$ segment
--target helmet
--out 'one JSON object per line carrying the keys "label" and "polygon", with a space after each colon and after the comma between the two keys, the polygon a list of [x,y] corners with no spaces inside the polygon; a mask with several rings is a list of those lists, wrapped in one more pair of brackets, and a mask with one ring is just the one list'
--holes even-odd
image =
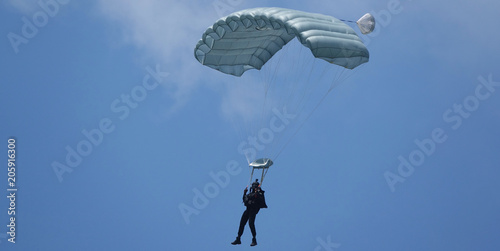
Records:
{"label": "helmet", "polygon": [[255,182],[252,183],[252,188],[254,188],[254,189],[258,187],[259,187],[260,183],[259,185],[258,179],[256,179]]}

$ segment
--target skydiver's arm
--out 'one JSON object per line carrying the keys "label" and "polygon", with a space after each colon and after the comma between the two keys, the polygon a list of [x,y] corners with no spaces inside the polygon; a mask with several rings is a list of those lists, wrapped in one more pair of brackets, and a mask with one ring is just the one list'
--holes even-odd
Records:
{"label": "skydiver's arm", "polygon": [[244,191],[242,199],[243,199],[243,202],[245,202],[246,195],[248,190],[249,189],[245,188]]}

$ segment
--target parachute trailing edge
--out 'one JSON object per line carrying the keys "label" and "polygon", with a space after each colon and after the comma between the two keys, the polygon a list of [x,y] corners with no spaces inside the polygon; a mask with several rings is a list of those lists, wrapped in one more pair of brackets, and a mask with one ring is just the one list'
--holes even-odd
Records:
{"label": "parachute trailing edge", "polygon": [[230,75],[240,76],[246,71],[252,69],[260,69],[272,56],[291,40],[296,37],[303,45],[310,49],[315,57],[346,68],[351,69],[369,61],[369,52],[353,29],[338,19],[330,16],[282,8],[256,8],[239,11],[220,19],[205,31],[195,48],[194,53],[197,60],[204,65]]}

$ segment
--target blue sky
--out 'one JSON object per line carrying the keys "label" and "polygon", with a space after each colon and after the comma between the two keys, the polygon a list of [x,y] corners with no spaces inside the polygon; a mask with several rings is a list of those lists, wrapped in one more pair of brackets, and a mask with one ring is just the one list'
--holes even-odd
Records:
{"label": "blue sky", "polygon": [[[249,179],[247,161],[237,148],[247,137],[228,108],[237,107],[242,90],[231,89],[233,79],[198,63],[193,54],[193,49],[205,29],[221,17],[235,11],[252,7],[275,6],[320,13],[355,20],[367,12],[374,14],[378,22],[373,34],[362,37],[370,52],[370,62],[333,90],[286,145],[268,174],[264,186],[269,207],[257,215],[258,250],[499,250],[500,204],[498,178],[500,174],[500,73],[498,67],[500,33],[497,26],[500,3],[492,0],[468,1],[343,1],[224,1],[95,0],[84,3],[68,0],[48,1],[51,7],[43,7],[36,1],[9,1],[0,4],[1,34],[0,44],[2,87],[0,102],[2,163],[0,183],[4,195],[0,202],[0,250],[229,250],[250,248],[251,235],[247,226],[240,247],[231,247],[242,211],[241,194]],[[8,242],[7,141],[13,136],[16,140],[16,244]],[[65,166],[70,172],[55,173],[53,166]],[[193,214],[183,215],[179,208],[189,208]],[[71,151],[83,153],[76,157]]]}

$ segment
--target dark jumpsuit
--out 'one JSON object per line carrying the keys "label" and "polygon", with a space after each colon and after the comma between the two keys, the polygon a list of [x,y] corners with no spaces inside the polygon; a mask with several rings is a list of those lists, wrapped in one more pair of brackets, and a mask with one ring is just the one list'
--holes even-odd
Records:
{"label": "dark jumpsuit", "polygon": [[261,208],[268,208],[265,202],[264,191],[256,192],[253,191],[247,195],[244,192],[243,198],[243,202],[247,208],[243,213],[241,219],[238,233],[238,237],[242,236],[246,222],[248,221],[250,229],[254,238],[255,238],[256,234],[255,225],[255,220],[256,216]]}

